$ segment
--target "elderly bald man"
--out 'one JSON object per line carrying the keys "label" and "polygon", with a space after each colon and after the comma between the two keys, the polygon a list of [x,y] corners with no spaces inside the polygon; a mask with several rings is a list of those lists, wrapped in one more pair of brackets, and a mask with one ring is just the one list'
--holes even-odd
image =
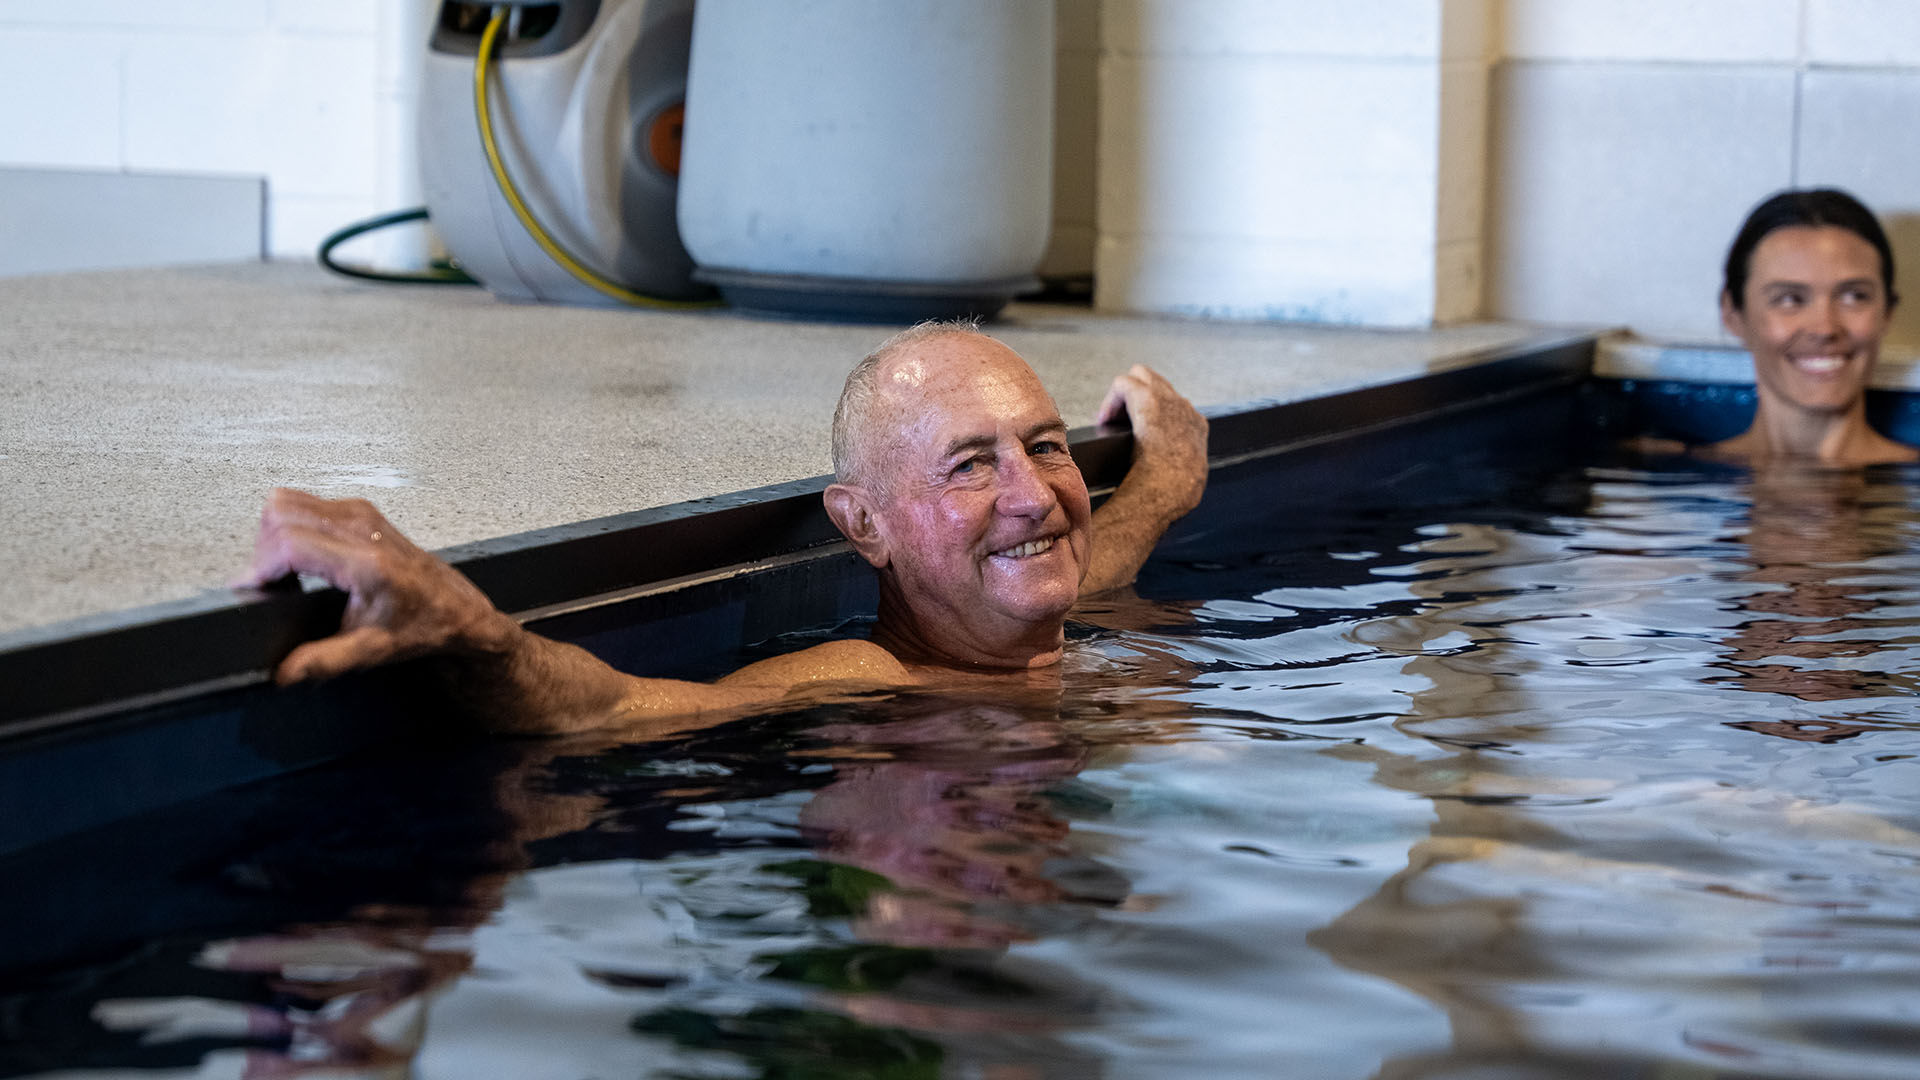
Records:
{"label": "elderly bald man", "polygon": [[296,647],[274,673],[283,684],[417,656],[442,656],[459,696],[497,730],[548,733],[637,725],[837,690],[934,684],[1048,669],[1063,655],[1065,618],[1078,598],[1129,584],[1165,529],[1198,503],[1206,480],[1206,420],[1159,375],[1140,365],[1117,378],[1098,412],[1102,423],[1127,414],[1135,434],[1134,460],[1123,482],[1096,514],[1066,442],[1066,424],[1034,371],[1009,347],[966,324],[922,324],[886,341],[851,372],[833,420],[834,483],[823,493],[827,512],[858,553],[879,572],[882,599],[872,640],[840,640],[755,663],[711,683],[635,677],[615,670],[580,648],[536,636],[496,608],[463,574],[409,542],[368,503],[278,489],[268,499],[247,580],[259,585],[297,572],[319,575],[350,595],[338,634]]}

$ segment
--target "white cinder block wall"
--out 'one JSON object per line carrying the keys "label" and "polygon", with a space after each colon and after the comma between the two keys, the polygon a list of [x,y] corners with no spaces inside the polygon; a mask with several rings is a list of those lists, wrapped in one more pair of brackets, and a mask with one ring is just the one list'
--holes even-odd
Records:
{"label": "white cinder block wall", "polygon": [[[1778,186],[1836,183],[1857,191],[1888,220],[1913,298],[1896,319],[1895,340],[1920,345],[1920,0],[1058,0],[1062,48],[1055,242],[1046,269],[1065,275],[1096,265],[1103,307],[1405,326],[1482,315],[1535,321],[1625,325],[1654,338],[1721,341],[1714,301],[1725,244],[1748,206]],[[417,72],[434,0],[0,0],[0,96],[0,165],[266,177],[269,251],[301,258],[338,225],[420,202],[414,157]]]}
{"label": "white cinder block wall", "polygon": [[1219,317],[1414,327],[1471,315],[1479,310],[1488,0],[1371,0],[1363,5],[1299,0],[1106,0],[1102,12],[1096,301],[1101,308]]}
{"label": "white cinder block wall", "polygon": [[[1489,315],[1550,322],[1619,324],[1658,340],[1728,341],[1718,323],[1717,296],[1725,248],[1750,206],[1779,187],[1833,184],[1855,191],[1888,222],[1910,294],[1920,301],[1920,5],[1901,0],[1504,0],[1504,60],[1495,75],[1489,196]],[[1920,344],[1920,302],[1897,313],[1893,340]]]}
{"label": "white cinder block wall", "polygon": [[414,135],[418,65],[431,15],[428,0],[56,0],[0,0],[0,41],[8,60],[0,66],[0,98],[13,104],[0,112],[0,165],[153,173],[264,176],[267,181],[267,248],[276,255],[310,256],[323,236],[345,223],[420,202]]}

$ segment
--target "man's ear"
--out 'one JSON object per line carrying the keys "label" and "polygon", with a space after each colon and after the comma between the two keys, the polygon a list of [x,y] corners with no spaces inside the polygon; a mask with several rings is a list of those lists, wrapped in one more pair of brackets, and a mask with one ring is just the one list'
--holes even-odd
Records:
{"label": "man's ear", "polygon": [[887,566],[889,561],[888,546],[875,514],[875,506],[871,493],[857,485],[836,483],[828,486],[822,494],[826,511],[837,527],[863,559],[878,570]]}

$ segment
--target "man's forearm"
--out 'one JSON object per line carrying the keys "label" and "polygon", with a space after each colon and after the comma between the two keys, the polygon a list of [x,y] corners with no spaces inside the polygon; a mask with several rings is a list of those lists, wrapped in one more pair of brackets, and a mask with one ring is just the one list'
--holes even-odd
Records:
{"label": "man's forearm", "polygon": [[1207,420],[1159,374],[1140,364],[1115,379],[1095,419],[1101,424],[1114,423],[1124,416],[1134,431],[1134,450],[1129,472],[1115,492],[1094,514],[1092,562],[1082,580],[1082,596],[1130,585],[1166,530],[1199,503],[1207,483]]}
{"label": "man's forearm", "polygon": [[866,642],[837,642],[749,666],[713,684],[633,677],[613,669],[583,649],[534,635],[501,611],[462,573],[407,539],[369,503],[359,499],[330,500],[290,489],[276,489],[267,500],[252,562],[242,582],[258,586],[295,574],[317,574],[349,594],[338,632],[296,646],[274,666],[274,679],[282,684],[325,678],[397,661],[430,658],[458,707],[488,727],[505,733],[550,734],[614,727],[664,732],[689,726],[675,718],[775,701],[808,684],[900,685],[909,679],[904,667],[883,649]]}
{"label": "man's forearm", "polygon": [[1081,582],[1081,595],[1091,595],[1131,584],[1167,529],[1191,508],[1166,497],[1164,492],[1156,490],[1150,478],[1138,476],[1136,469],[1093,514],[1091,566]]}
{"label": "man's forearm", "polygon": [[502,629],[483,645],[458,650],[437,659],[442,678],[456,704],[492,731],[522,734],[557,734],[611,726],[619,721],[634,680],[578,647],[540,637],[514,625]]}

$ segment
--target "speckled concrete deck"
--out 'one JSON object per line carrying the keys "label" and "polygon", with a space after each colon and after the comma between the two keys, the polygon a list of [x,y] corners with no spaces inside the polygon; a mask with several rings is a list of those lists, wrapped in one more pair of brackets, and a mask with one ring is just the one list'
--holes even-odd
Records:
{"label": "speckled concrete deck", "polygon": [[[361,284],[298,263],[0,279],[0,564],[7,580],[0,610],[0,646],[59,634],[61,622],[215,591],[245,564],[261,498],[275,484],[372,498],[415,540],[432,549],[828,472],[827,423],[845,371],[889,331],[881,326],[770,322],[718,312],[668,313],[507,304],[477,289]],[[1538,334],[1523,326],[1486,324],[1415,333],[1169,321],[1096,315],[1079,306],[1016,304],[992,330],[1034,363],[1072,425],[1087,424],[1112,375],[1139,361],[1158,367],[1202,407],[1307,397],[1411,377]]]}

